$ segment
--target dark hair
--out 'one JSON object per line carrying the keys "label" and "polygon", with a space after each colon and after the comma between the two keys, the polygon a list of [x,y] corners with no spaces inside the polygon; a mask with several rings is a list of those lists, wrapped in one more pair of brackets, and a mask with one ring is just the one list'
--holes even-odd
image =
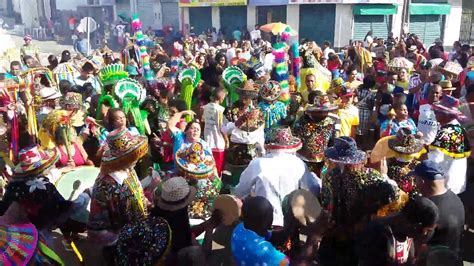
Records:
{"label": "dark hair", "polygon": [[29,55],[25,55],[23,58],[23,62],[26,66],[26,61],[30,59],[35,59],[33,57]]}
{"label": "dark hair", "polygon": [[334,60],[338,59],[338,55],[336,54],[331,52],[330,54],[329,52],[328,59],[329,60]]}
{"label": "dark hair", "polygon": [[463,44],[461,47],[461,51],[464,52],[468,52],[471,47],[469,44]]}
{"label": "dark hair", "polygon": [[72,85],[70,88],[69,92],[82,93],[84,89],[83,90],[83,86],[77,85]]}
{"label": "dark hair", "polygon": [[442,58],[442,52],[440,48],[436,46],[432,46],[429,50],[429,54],[432,60],[433,59]]}
{"label": "dark hair", "polygon": [[466,89],[466,95],[473,93],[474,93],[474,84],[470,84]]}
{"label": "dark hair", "polygon": [[348,73],[350,73],[356,70],[357,70],[357,69],[356,65],[352,64],[353,65],[350,65],[348,69]]}
{"label": "dark hair", "polygon": [[87,62],[82,66],[82,71],[87,71],[85,72],[92,71],[94,70],[94,66],[91,63]]}
{"label": "dark hair", "polygon": [[58,127],[55,132],[55,140],[54,138],[55,143],[57,146],[61,145],[65,145],[64,139],[63,138],[62,131],[61,127]]}
{"label": "dark hair", "polygon": [[388,71],[387,73],[387,77],[395,75],[399,75],[395,72],[393,71]]}
{"label": "dark hair", "polygon": [[308,101],[311,105],[312,104],[314,103],[314,99],[318,96],[318,92],[317,90],[313,90],[309,92],[308,97]]}
{"label": "dark hair", "polygon": [[408,222],[412,224],[420,224],[424,227],[432,226],[436,224],[439,218],[439,211],[437,206],[429,199],[425,197],[419,196],[415,196],[411,199],[410,199],[401,212]]}
{"label": "dark hair", "polygon": [[463,266],[463,261],[458,253],[445,246],[433,246],[426,255],[426,258],[422,259],[419,265],[424,266],[443,266],[447,265],[454,266]]}
{"label": "dark hair", "polygon": [[188,122],[185,128],[184,132],[188,131],[191,127],[193,124],[198,124],[200,127],[201,125],[199,121],[200,120],[193,119],[192,121]]}
{"label": "dark hair", "polygon": [[273,208],[270,202],[266,198],[259,196],[255,197],[247,197],[243,203],[242,208],[242,215],[244,226],[248,229],[253,230],[257,228],[261,228],[267,225],[266,223],[270,223],[270,227],[272,222],[268,220],[273,220]]}
{"label": "dark hair", "polygon": [[392,106],[394,110],[398,110],[399,109],[403,106],[405,105],[406,107],[406,104],[404,103],[396,102],[398,103],[393,103]]}
{"label": "dark hair", "polygon": [[50,63],[53,68],[57,66],[58,64],[58,60],[56,56],[52,54],[50,55],[49,55],[47,59],[48,59],[49,64]]}
{"label": "dark hair", "polygon": [[60,80],[58,85],[59,87],[59,91],[60,89],[61,94],[64,94],[63,95],[70,91],[72,86],[71,82],[67,80]]}
{"label": "dark hair", "polygon": [[174,100],[169,103],[169,107],[174,107],[180,112],[184,111],[188,109],[187,106],[186,102],[185,102],[182,100],[177,99],[175,100]]}
{"label": "dark hair", "polygon": [[323,45],[325,45],[329,47],[331,46],[331,42],[326,40],[323,42]]}
{"label": "dark hair", "polygon": [[94,90],[95,90],[95,89],[91,83],[89,82],[87,82],[83,84],[82,89],[83,89],[81,93],[83,95],[83,99],[84,99],[92,95]]}
{"label": "dark hair", "polygon": [[364,88],[368,88],[368,89],[372,88],[376,85],[376,81],[375,76],[371,75],[368,75],[364,77],[362,87]]}
{"label": "dark hair", "polygon": [[63,52],[62,50],[60,63],[63,63],[68,61],[71,60],[71,55],[69,51],[70,50],[64,50]]}
{"label": "dark hair", "polygon": [[14,66],[20,66],[21,68],[21,63],[18,61],[12,61],[10,64],[10,68]]}

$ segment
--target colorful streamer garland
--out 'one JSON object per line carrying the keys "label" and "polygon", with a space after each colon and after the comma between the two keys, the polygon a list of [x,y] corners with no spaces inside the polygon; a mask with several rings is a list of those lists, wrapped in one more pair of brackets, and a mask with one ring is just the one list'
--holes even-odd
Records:
{"label": "colorful streamer garland", "polygon": [[142,67],[145,79],[149,81],[153,80],[153,73],[150,66],[150,57],[147,52],[146,40],[145,39],[142,30],[142,24],[137,14],[132,15],[132,28],[135,32],[136,42],[139,48],[139,53]]}

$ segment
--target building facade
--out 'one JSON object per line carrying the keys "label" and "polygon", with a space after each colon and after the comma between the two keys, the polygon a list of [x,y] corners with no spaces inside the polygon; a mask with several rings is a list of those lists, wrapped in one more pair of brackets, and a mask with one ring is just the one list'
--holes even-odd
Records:
{"label": "building facade", "polygon": [[443,39],[445,45],[451,46],[454,41],[459,39],[462,13],[462,0],[319,0],[179,0],[181,14],[180,19],[180,27],[184,33],[191,33],[198,34],[210,28],[222,29],[228,37],[235,28],[252,30],[255,24],[261,25],[273,22],[282,22],[288,24],[299,33],[300,39],[309,39],[320,43],[326,40],[330,41],[336,47],[343,47],[354,41],[364,40],[367,33],[371,30],[373,36],[386,38],[391,31],[395,37],[399,36],[403,28],[418,35],[426,43],[431,43],[437,38]]}

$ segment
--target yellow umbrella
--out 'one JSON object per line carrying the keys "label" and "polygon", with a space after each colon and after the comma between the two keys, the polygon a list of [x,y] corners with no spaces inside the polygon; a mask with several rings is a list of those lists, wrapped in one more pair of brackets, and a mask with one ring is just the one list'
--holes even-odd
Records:
{"label": "yellow umbrella", "polygon": [[298,35],[296,31],[295,31],[288,25],[281,22],[277,22],[275,23],[271,23],[263,25],[260,28],[260,30],[266,32],[270,32],[275,35],[281,34],[281,33],[285,32],[288,27],[289,31],[288,33],[292,36],[294,36]]}

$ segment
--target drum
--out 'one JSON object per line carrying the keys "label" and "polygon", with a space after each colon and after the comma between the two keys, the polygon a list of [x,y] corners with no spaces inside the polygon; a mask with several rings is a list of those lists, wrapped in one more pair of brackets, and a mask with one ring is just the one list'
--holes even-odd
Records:
{"label": "drum", "polygon": [[71,171],[64,174],[57,180],[55,184],[58,191],[65,199],[70,200],[75,200],[84,190],[88,188],[92,188],[99,173],[99,168],[91,166],[86,166],[82,167],[79,167]]}
{"label": "drum", "polygon": [[224,194],[217,197],[214,202],[214,209],[220,211],[222,216],[222,223],[227,226],[233,225],[235,223],[240,219],[242,203],[239,199],[232,195]]}
{"label": "drum", "polygon": [[318,199],[310,192],[306,190],[300,189],[294,191],[287,196],[285,198],[282,205],[283,209],[284,215],[291,215],[299,222],[301,226],[306,227],[307,225],[315,222],[321,213],[322,209]]}

